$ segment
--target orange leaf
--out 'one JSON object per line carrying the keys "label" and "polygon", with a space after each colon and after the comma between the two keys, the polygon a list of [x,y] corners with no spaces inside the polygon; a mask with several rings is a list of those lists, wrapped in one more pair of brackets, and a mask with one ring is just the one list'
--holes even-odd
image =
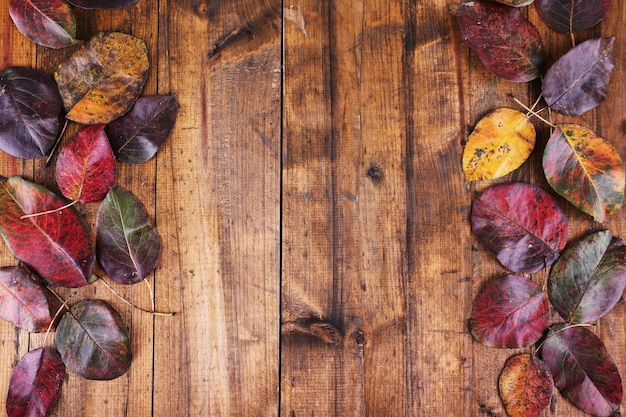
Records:
{"label": "orange leaf", "polygon": [[542,360],[529,354],[519,354],[510,358],[506,363],[499,380],[499,388],[506,412],[511,417],[539,417],[542,411],[549,406],[554,390],[554,382],[549,370]]}

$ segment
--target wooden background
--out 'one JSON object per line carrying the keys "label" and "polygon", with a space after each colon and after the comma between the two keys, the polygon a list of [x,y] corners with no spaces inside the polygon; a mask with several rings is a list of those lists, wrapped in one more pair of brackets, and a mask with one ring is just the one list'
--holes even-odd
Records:
{"label": "wooden background", "polygon": [[[79,39],[87,39],[99,30],[123,31],[145,39],[150,49],[151,70],[144,93],[177,93],[181,108],[175,130],[154,159],[140,166],[119,165],[119,181],[144,201],[161,235],[165,251],[152,281],[158,310],[178,312],[174,318],[155,317],[126,306],[99,283],[84,289],[60,291],[71,302],[94,296],[112,301],[130,328],[135,357],[129,373],[111,382],[89,382],[69,373],[52,415],[67,417],[281,416],[290,417],[505,416],[495,385],[504,360],[516,351],[486,348],[473,341],[466,326],[474,296],[484,283],[506,273],[471,235],[468,221],[472,199],[490,183],[465,184],[460,163],[464,141],[479,118],[498,106],[516,107],[509,94],[528,104],[537,97],[539,83],[515,84],[493,78],[463,43],[444,0],[374,0],[352,1],[312,0],[140,0],[136,6],[116,11],[77,11]],[[596,130],[626,156],[626,38],[624,1],[615,0],[604,23],[577,36],[578,43],[590,37],[615,36],[615,70],[605,104],[575,121]],[[34,46],[15,29],[8,15],[8,0],[0,0],[0,66],[22,65],[51,72],[72,50],[53,51]],[[13,364],[27,351],[52,342],[41,335],[30,335],[0,322],[0,400],[3,405]],[[626,373],[626,302],[595,326],[622,371]],[[605,227],[626,238],[626,210],[600,225],[559,199],[569,216],[571,240]],[[54,172],[39,160],[20,160],[0,155],[0,176],[20,175],[54,188]],[[542,33],[550,63],[571,47],[569,37],[547,29],[531,6],[524,10]],[[529,181],[544,187],[539,152],[506,180]],[[150,307],[147,285],[115,288],[134,303]],[[544,416],[583,416],[558,395]],[[550,130],[538,123],[538,149],[542,149]],[[17,263],[5,247],[0,257],[3,266]],[[97,204],[80,208],[92,220]],[[543,271],[533,276],[539,283],[547,277]]]}

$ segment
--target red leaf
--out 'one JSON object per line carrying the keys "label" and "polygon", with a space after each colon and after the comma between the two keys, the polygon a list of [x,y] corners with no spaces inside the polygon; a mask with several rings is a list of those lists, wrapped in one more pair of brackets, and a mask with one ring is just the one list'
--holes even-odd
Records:
{"label": "red leaf", "polygon": [[555,384],[563,396],[583,411],[602,417],[608,417],[619,411],[623,393],[621,378],[618,369],[601,340],[596,335],[586,328],[562,324],[553,326],[542,348],[541,355],[553,376]]}
{"label": "red leaf", "polygon": [[[0,180],[0,232],[10,250],[15,256],[33,269],[40,276],[53,285],[69,287],[78,287],[86,285],[90,282],[95,259],[94,251],[90,235],[79,213],[72,207],[46,214],[40,214],[50,210],[56,210],[66,205],[65,201],[42,186],[27,181],[19,177]],[[35,217],[21,218],[25,215],[38,213]]]}
{"label": "red leaf", "polygon": [[514,348],[527,346],[538,341],[548,327],[549,313],[549,304],[546,295],[536,283],[526,278],[514,275],[509,275],[495,281],[483,289],[475,299],[470,322],[471,334],[484,345],[493,347]]}
{"label": "red leaf", "polygon": [[503,266],[516,273],[532,273],[550,265],[558,258],[560,252],[565,246],[567,238],[567,220],[564,213],[550,194],[538,187],[522,183],[505,183],[491,187],[473,202],[471,218],[472,230],[483,246],[495,254]]}
{"label": "red leaf", "polygon": [[105,125],[92,125],[83,127],[62,149],[57,160],[56,171],[56,180],[60,190],[68,199],[85,203],[100,201],[105,197],[110,187],[115,183],[116,175],[115,159],[108,140],[104,130]]}
{"label": "red leaf", "polygon": [[474,1],[449,5],[450,11],[457,19],[463,39],[470,48],[475,51],[487,69],[500,78],[515,82],[525,82],[538,78],[540,74],[540,68],[544,60],[543,46],[538,30],[515,8],[495,3]]}
{"label": "red leaf", "polygon": [[612,0],[535,0],[535,4],[538,15],[546,24],[555,30],[564,33],[571,33],[591,28],[601,21],[606,16]]}
{"label": "red leaf", "polygon": [[75,39],[76,33],[76,23],[74,15],[69,5],[63,0],[11,0],[9,7],[10,16],[20,32],[33,42],[46,47],[58,49],[71,46],[77,43]]}
{"label": "red leaf", "polygon": [[539,417],[542,411],[549,406],[554,390],[553,380],[549,370],[542,360],[533,355],[527,354],[519,354],[508,359],[499,379],[499,389],[508,417]]}
{"label": "red leaf", "polygon": [[6,267],[0,269],[0,306],[0,316],[15,325],[30,332],[42,332],[47,330],[51,322],[51,318],[48,303],[42,287],[37,281],[35,277],[25,268],[21,267]]}
{"label": "red leaf", "polygon": [[65,374],[65,367],[58,352],[51,348],[32,350],[22,357],[15,367],[10,382],[6,405],[8,417],[26,417],[45,416],[58,398]]}

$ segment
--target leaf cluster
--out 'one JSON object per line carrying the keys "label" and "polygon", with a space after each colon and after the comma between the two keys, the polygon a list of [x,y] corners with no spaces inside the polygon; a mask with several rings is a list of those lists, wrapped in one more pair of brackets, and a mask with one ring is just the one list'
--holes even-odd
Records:
{"label": "leaf cluster", "polygon": [[[556,387],[563,396],[584,412],[599,416],[618,416],[624,392],[620,373],[602,341],[588,328],[614,308],[626,288],[626,245],[608,230],[594,232],[567,248],[568,220],[554,196],[539,187],[524,183],[511,182],[492,185],[472,202],[471,231],[510,273],[485,285],[475,298],[469,323],[473,337],[487,346],[502,348],[534,347],[531,354],[516,354],[507,361],[499,378],[499,391],[507,414],[512,417],[538,416],[549,406]],[[599,223],[616,213],[624,203],[625,166],[612,144],[589,129],[575,123],[553,124],[534,109],[543,98],[548,110],[568,116],[578,116],[598,106],[606,97],[613,65],[613,38],[588,40],[576,46],[574,33],[598,24],[608,13],[611,0],[539,0],[531,1],[497,0],[497,2],[476,1],[450,5],[449,9],[456,18],[464,41],[479,57],[487,69],[499,78],[513,82],[541,81],[541,94],[534,106],[524,106],[528,113],[506,108],[496,109],[479,121],[466,143],[462,162],[466,181],[494,180],[513,172],[525,162],[535,147],[536,133],[530,118],[534,116],[551,126],[552,132],[543,152],[542,167],[551,189]],[[553,29],[570,35],[573,47],[546,70],[543,44],[536,27],[525,18],[519,9],[532,3],[543,23]],[[547,283],[542,286],[522,275],[535,273],[550,267]],[[560,315],[562,322],[550,323],[551,307]]]}
{"label": "leaf cluster", "polygon": [[[22,357],[14,367],[6,402],[7,416],[47,415],[58,397],[67,369],[87,379],[106,380],[117,378],[129,369],[132,359],[130,336],[120,314],[106,301],[88,298],[71,305],[56,294],[55,287],[75,288],[87,286],[99,278],[93,273],[97,261],[109,278],[120,284],[134,284],[142,281],[157,268],[161,252],[161,239],[141,201],[130,191],[117,185],[117,163],[139,164],[150,160],[169,135],[175,123],[179,107],[175,94],[144,96],[142,92],[149,69],[147,47],[143,40],[122,32],[100,32],[84,43],[75,39],[76,25],[72,8],[114,8],[130,6],[137,1],[65,0],[10,0],[10,15],[18,29],[33,42],[51,48],[76,47],[71,55],[50,75],[32,68],[12,67],[0,71],[0,149],[16,158],[52,157],[58,146],[60,150],[55,166],[55,180],[62,197],[43,186],[20,177],[0,178],[0,234],[19,265],[0,268],[0,317],[29,332],[48,332],[56,327],[53,346],[34,350]],[[78,205],[98,203],[94,241]],[[58,297],[63,304],[53,317],[48,299]],[[65,127],[70,123],[77,124],[77,134],[64,140]]]}

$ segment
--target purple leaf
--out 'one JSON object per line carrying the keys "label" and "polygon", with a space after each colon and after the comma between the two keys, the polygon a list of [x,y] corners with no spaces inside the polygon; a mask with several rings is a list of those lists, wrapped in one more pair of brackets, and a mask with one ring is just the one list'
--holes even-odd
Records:
{"label": "purple leaf", "polygon": [[11,322],[16,326],[30,332],[42,332],[47,330],[52,320],[50,314],[48,302],[42,286],[28,269],[21,267],[5,267],[0,269],[0,310],[0,316],[4,319]]}
{"label": "purple leaf", "polygon": [[593,27],[605,17],[611,4],[611,0],[536,0],[535,4],[538,15],[548,26],[557,31],[564,33],[573,33]]}
{"label": "purple leaf", "polygon": [[32,41],[40,45],[51,48],[57,49],[71,46],[77,43],[75,39],[76,33],[76,23],[74,15],[69,5],[63,0],[10,0],[9,12],[12,19],[19,31]]}

